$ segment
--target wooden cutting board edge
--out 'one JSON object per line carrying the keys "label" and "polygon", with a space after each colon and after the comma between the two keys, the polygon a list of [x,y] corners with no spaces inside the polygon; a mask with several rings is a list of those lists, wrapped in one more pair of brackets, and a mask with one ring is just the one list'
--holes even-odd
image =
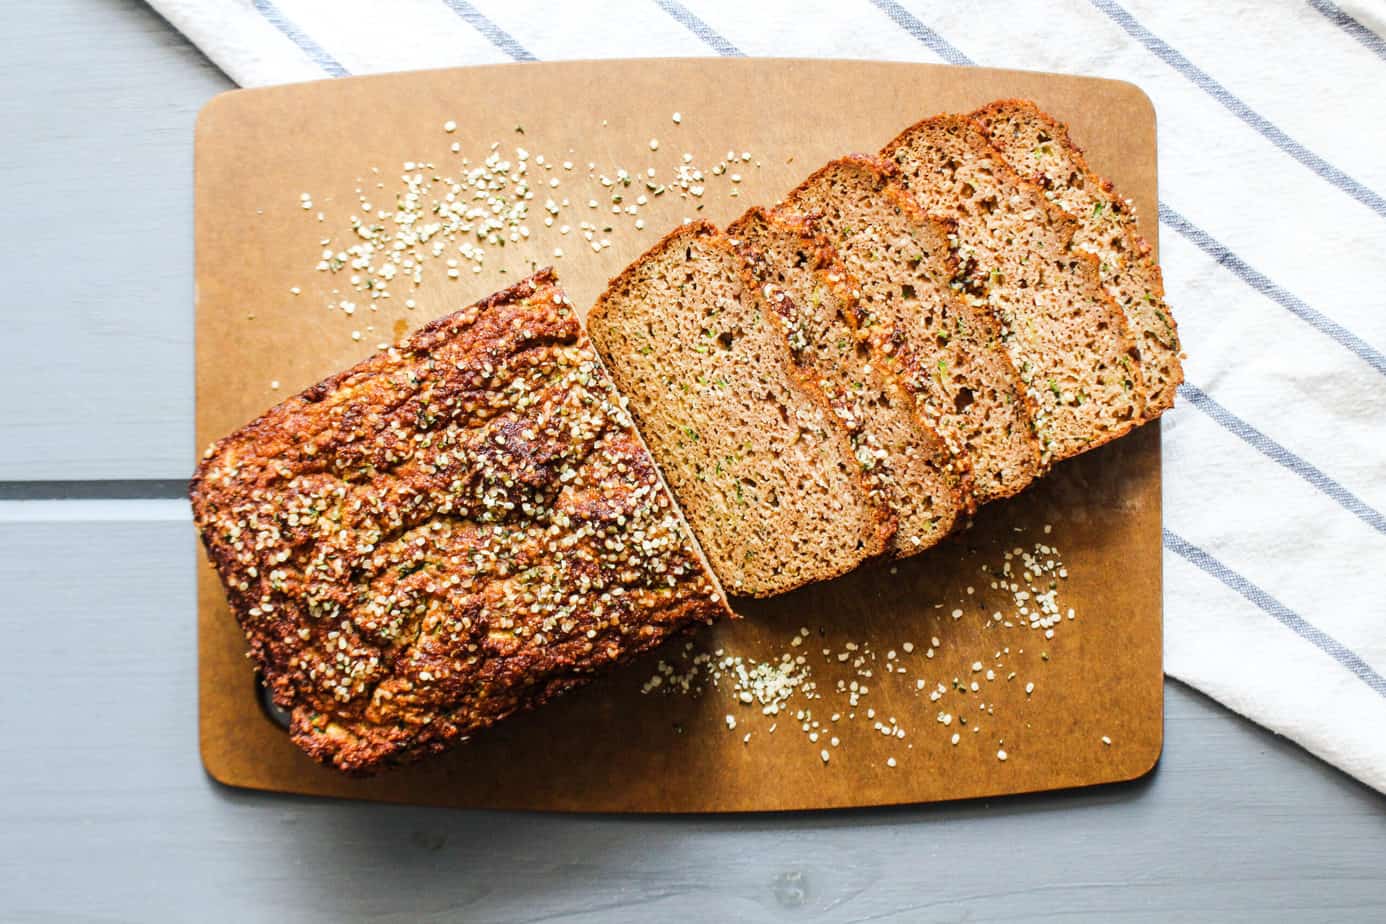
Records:
{"label": "wooden cutting board edge", "polygon": [[[655,61],[605,61],[506,65],[356,78],[315,84],[233,91],[211,100],[199,117],[197,130],[199,302],[198,308],[199,422],[203,424],[203,351],[222,349],[224,341],[204,338],[202,291],[204,165],[217,154],[222,121],[269,102],[277,107],[297,93],[339,92],[343,84],[366,82],[399,86],[432,79],[448,82],[480,78],[483,72],[516,73],[516,69],[579,72],[595,69],[706,71],[706,79],[725,78],[725,68],[784,69],[799,75],[816,70],[828,84],[845,70],[871,69],[877,74],[929,74],[932,81],[1013,87],[1009,92],[982,91],[973,105],[1004,95],[1029,95],[1074,124],[1074,139],[1093,151],[1080,119],[1052,101],[1056,94],[1045,89],[1052,82],[1084,89],[1091,98],[1108,102],[1119,97],[1138,119],[1142,108],[1147,112],[1150,146],[1138,188],[1119,176],[1122,171],[1094,155],[1095,167],[1118,180],[1118,188],[1135,199],[1142,215],[1155,215],[1154,112],[1147,96],[1133,85],[1117,81],[1030,72],[849,61],[663,59]],[[259,705],[252,676],[243,663],[230,665],[213,640],[225,641],[227,616],[215,576],[204,561],[199,566],[200,747],[205,770],[216,781],[234,787],[416,804],[482,805],[428,788],[405,792],[345,778],[311,764],[287,743],[286,737]],[[921,801],[907,796],[858,802],[804,800],[784,805],[720,805],[717,799],[680,806],[647,806],[620,799],[553,799],[540,805],[521,799],[494,798],[484,802],[485,807],[565,811],[693,813],[794,810],[904,804]],[[1147,774],[1157,765],[1163,744],[1162,686],[1145,718],[1156,730],[1148,748],[1082,781],[1066,778],[988,791],[933,794],[926,801],[977,798],[1131,781]],[[1142,565],[1155,570],[1155,676],[1161,677],[1158,611],[1161,561],[1159,541],[1159,427],[1149,427],[1115,445],[1137,444],[1147,463],[1153,460],[1153,479],[1145,487],[1145,500],[1155,502],[1153,557]],[[898,122],[897,129],[940,109],[922,108]],[[1157,225],[1148,221],[1145,228],[1155,246]],[[265,747],[271,739],[278,740],[272,757]],[[252,703],[258,720],[250,719],[246,702]],[[199,440],[206,443],[205,426],[199,426]],[[241,703],[235,709],[222,708],[233,699]],[[581,80],[559,81],[581,87]]]}

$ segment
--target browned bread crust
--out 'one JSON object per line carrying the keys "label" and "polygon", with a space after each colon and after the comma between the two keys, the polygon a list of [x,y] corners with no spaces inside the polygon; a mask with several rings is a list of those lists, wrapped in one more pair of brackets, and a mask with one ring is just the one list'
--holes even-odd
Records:
{"label": "browned bread crust", "polygon": [[1118,194],[1110,181],[1092,171],[1081,148],[1070,138],[1068,127],[1027,99],[1006,99],[993,102],[971,114],[983,127],[989,139],[1016,171],[1042,188],[1048,198],[1074,218],[1080,228],[1074,243],[1098,256],[1103,285],[1125,312],[1141,356],[1140,366],[1146,391],[1144,419],[1153,420],[1173,405],[1178,387],[1183,381],[1181,347],[1173,314],[1166,303],[1162,274],[1147,240],[1139,234],[1136,216],[1130,202]]}
{"label": "browned bread crust", "polygon": [[365,772],[445,748],[511,713],[531,707],[689,626],[731,614],[551,269],[428,325],[398,344],[290,399],[208,449],[189,487],[196,526],[275,701],[292,713],[292,739],[314,758],[348,772]]}

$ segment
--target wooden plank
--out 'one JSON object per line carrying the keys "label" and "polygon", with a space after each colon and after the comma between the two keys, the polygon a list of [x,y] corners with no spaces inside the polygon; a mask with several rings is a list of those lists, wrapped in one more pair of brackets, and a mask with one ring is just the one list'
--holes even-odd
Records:
{"label": "wooden plank", "polygon": [[186,478],[192,459],[192,323],[191,158],[193,121],[202,103],[231,84],[144,3],[60,1],[26,5],[24,15],[10,18],[0,69],[0,112],[8,142],[0,146],[0,168],[11,190],[10,213],[17,217],[7,237],[6,325],[0,351],[7,387],[0,389],[0,479]]}
{"label": "wooden plank", "polygon": [[701,918],[776,922],[795,912],[817,919],[1166,921],[1173,917],[1226,921],[1367,920],[1386,915],[1386,799],[1178,684],[1168,685],[1166,751],[1158,772],[1136,784],[1063,793],[888,810],[727,817],[633,818],[436,810],[254,794],[220,787],[203,776],[198,762],[193,607],[195,542],[188,523],[84,519],[77,510],[68,522],[0,523],[0,584],[9,590],[2,616],[13,656],[6,672],[5,737],[13,746],[0,768],[0,868],[7,920],[205,919],[334,921],[362,918],[404,922],[431,916],[502,922],[556,917],[590,923]]}
{"label": "wooden plank", "polygon": [[[1155,121],[1150,102],[1136,86],[1115,81],[1004,70],[844,61],[689,59],[555,63],[441,70],[240,91],[216,99],[199,119],[196,164],[198,441],[203,445],[408,329],[513,282],[565,243],[559,279],[583,313],[612,275],[688,214],[724,223],[754,204],[770,205],[821,164],[848,151],[877,149],[910,123],[938,111],[967,111],[996,98],[1030,96],[1067,121],[1095,164],[1148,214],[1155,213]],[[1132,779],[1154,766],[1161,739],[1161,582],[1159,430],[1149,427],[1062,466],[1023,496],[982,510],[972,530],[912,559],[740,609],[750,618],[699,634],[694,646],[763,663],[804,656],[818,696],[794,696],[779,714],[723,694],[683,699],[644,693],[659,656],[531,715],[517,717],[448,756],[369,780],[351,780],[308,763],[261,713],[220,584],[207,568],[200,597],[204,760],[220,781],[254,788],[457,806],[616,811],[754,811],[891,804],[1038,790]],[[385,299],[351,288],[364,266],[333,274],[313,266],[363,240],[352,224],[393,229],[401,172],[417,187],[423,223],[437,220],[435,209],[474,208],[470,184],[432,177],[461,177],[489,155],[525,169],[534,197],[522,229],[506,227],[482,265],[465,260],[475,233],[442,234],[403,253],[424,266],[419,284],[397,277]],[[1054,576],[1061,626],[1026,627],[1040,606],[995,586],[999,572],[1042,546],[1041,561],[1062,560],[1068,570]],[[558,225],[604,214],[610,246],[593,251],[581,237],[541,223],[549,207]],[[681,196],[675,177],[687,160],[705,169],[704,194]],[[733,145],[732,182],[711,172]],[[727,85],[760,87],[755,97],[728,100]],[[1037,575],[1023,581],[1031,593],[1049,592]],[[444,257],[461,264],[461,280],[450,279]],[[361,259],[380,268],[389,249]],[[823,97],[860,102],[824,108]],[[621,203],[639,207],[643,230]],[[637,177],[627,187],[613,163]]]}

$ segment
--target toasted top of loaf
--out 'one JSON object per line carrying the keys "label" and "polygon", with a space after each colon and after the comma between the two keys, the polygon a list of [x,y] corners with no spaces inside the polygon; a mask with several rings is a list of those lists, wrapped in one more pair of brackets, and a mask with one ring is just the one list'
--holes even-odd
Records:
{"label": "toasted top of loaf", "polygon": [[770,319],[770,302],[747,273],[727,238],[710,223],[697,221],[674,230],[612,282],[588,317],[588,329],[719,577],[731,593],[763,597],[844,573],[886,548],[895,525],[889,510],[872,498],[855,461],[848,436],[819,389],[796,372],[788,345]]}
{"label": "toasted top of loaf", "polygon": [[292,712],[293,739],[316,759],[356,772],[436,749],[579,682],[597,668],[650,648],[679,628],[729,613],[617,395],[548,269],[469,308],[436,320],[400,343],[290,399],[208,449],[190,485],[195,522],[276,702]]}
{"label": "toasted top of loaf", "polygon": [[1034,434],[1032,405],[1001,341],[999,324],[985,305],[972,304],[958,297],[950,286],[957,267],[951,251],[950,228],[928,217],[896,182],[894,167],[877,159],[856,154],[830,162],[789,194],[778,210],[781,214],[806,216],[837,251],[860,295],[854,307],[854,324],[888,361],[892,372],[915,397],[920,411],[948,442],[954,453],[970,462],[976,498],[983,501],[1014,494],[1030,483],[1040,470],[1040,447]]}
{"label": "toasted top of loaf", "polygon": [[759,283],[784,293],[772,302],[775,319],[784,332],[800,370],[818,383],[851,435],[855,455],[874,493],[895,512],[898,523],[892,546],[894,555],[910,555],[932,546],[948,532],[965,508],[970,489],[966,459],[954,457],[940,436],[917,411],[914,401],[889,372],[885,356],[858,335],[851,318],[856,299],[845,270],[827,239],[814,234],[806,223],[776,218],[762,208],[751,209],[726,230]]}
{"label": "toasted top of loaf", "polygon": [[1153,258],[1150,245],[1138,232],[1136,216],[1130,201],[1117,194],[1111,183],[1091,170],[1081,149],[1071,140],[1067,126],[1040,110],[1033,101],[1012,99],[994,102],[973,114],[1004,159],[1017,172],[1043,189],[1046,197],[1077,222],[1075,245],[1097,256],[1102,283],[1124,312],[1140,356],[1140,369],[1145,388],[1144,418],[1152,419],[1173,405],[1176,391],[1183,378],[1180,343],[1174,318],[1165,301],[1161,270]]}
{"label": "toasted top of loaf", "polygon": [[1048,456],[1056,461],[1094,447],[1129,431],[1142,418],[1143,388],[1124,314],[1102,287],[1095,258],[1070,246],[1076,230],[1073,220],[1046,200],[1039,188],[1017,176],[988,141],[980,125],[964,116],[944,115],[918,122],[886,146],[882,155],[897,163],[904,181],[923,207],[955,221],[962,281],[971,298],[991,308],[1003,322],[1005,343],[1037,407],[1036,427]]}

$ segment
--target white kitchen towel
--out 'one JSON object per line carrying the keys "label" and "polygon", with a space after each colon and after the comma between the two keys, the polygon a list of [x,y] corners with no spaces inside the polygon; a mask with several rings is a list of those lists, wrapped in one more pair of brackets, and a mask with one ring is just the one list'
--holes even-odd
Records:
{"label": "white kitchen towel", "polygon": [[1386,142],[1386,4],[1230,0],[1214,5],[1160,0],[928,3],[911,0],[795,0],[784,4],[721,0],[631,0],[601,4],[523,0],[150,0],[238,83],[247,86],[409,69],[514,61],[696,55],[813,56],[974,64],[1099,75],[1133,81],[1151,95],[1159,117],[1162,264],[1189,358],[1179,406],[1165,417],[1166,671],[1385,792],[1386,783],[1386,406]]}

